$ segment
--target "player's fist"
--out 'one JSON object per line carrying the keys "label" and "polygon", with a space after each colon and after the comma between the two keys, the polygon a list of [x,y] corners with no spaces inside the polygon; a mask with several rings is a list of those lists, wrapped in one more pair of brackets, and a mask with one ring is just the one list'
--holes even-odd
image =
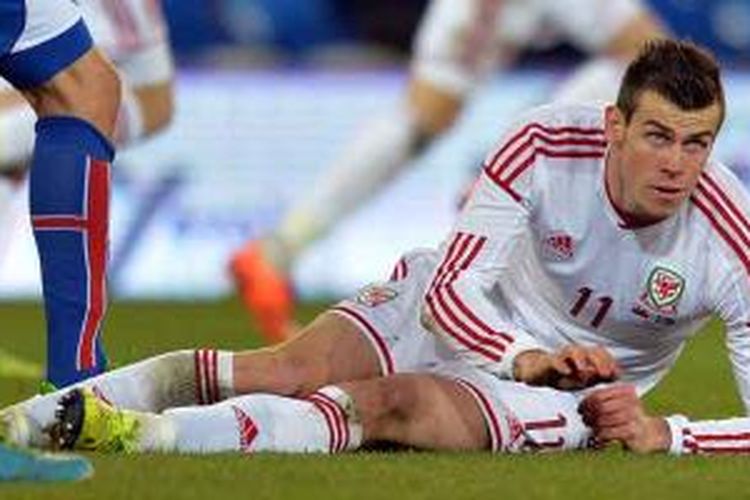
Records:
{"label": "player's fist", "polygon": [[515,379],[532,385],[547,386],[564,390],[572,390],[586,388],[602,382],[609,382],[614,380],[620,375],[620,369],[613,357],[607,350],[599,346],[591,346],[569,345],[554,354],[539,350],[531,350],[523,352],[517,355],[514,361],[513,375]]}
{"label": "player's fist", "polygon": [[666,451],[669,447],[671,438],[667,423],[663,418],[648,416],[633,386],[629,385],[617,385],[592,391],[579,406],[579,411],[585,424],[591,427],[597,443],[601,445],[606,445],[613,442],[620,442],[626,448],[632,451],[643,453],[658,451]]}

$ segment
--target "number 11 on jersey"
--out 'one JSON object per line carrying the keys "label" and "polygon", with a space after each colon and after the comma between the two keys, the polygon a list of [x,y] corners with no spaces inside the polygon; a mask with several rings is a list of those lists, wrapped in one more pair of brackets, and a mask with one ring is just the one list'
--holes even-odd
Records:
{"label": "number 11 on jersey", "polygon": [[[598,328],[606,316],[613,302],[612,298],[608,296],[599,296],[594,299],[598,306],[596,307],[596,311],[590,322],[591,328]],[[592,298],[594,291],[588,287],[582,287],[578,289],[578,298],[568,312],[576,319]]]}

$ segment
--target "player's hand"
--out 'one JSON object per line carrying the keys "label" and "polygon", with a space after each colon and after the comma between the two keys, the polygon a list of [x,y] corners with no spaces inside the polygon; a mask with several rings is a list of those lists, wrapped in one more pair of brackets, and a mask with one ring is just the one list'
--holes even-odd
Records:
{"label": "player's hand", "polygon": [[610,353],[601,346],[591,346],[569,345],[555,353],[550,353],[540,350],[531,350],[520,353],[515,357],[513,373],[515,379],[531,385],[546,386],[564,390],[574,390],[589,387],[602,382],[609,382],[617,379],[620,373],[620,368]]}
{"label": "player's hand", "polygon": [[585,424],[592,428],[597,444],[604,446],[613,442],[619,442],[627,449],[640,453],[646,453],[658,451],[668,451],[670,444],[671,436],[667,423],[663,418],[648,416],[633,386],[629,385],[617,385],[592,391],[579,406],[579,412],[582,416]]}

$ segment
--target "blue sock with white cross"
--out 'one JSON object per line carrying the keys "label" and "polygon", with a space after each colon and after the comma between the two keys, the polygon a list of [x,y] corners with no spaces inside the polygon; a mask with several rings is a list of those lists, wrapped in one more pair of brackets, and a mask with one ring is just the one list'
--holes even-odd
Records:
{"label": "blue sock with white cross", "polygon": [[32,223],[40,260],[47,326],[47,377],[56,387],[63,387],[102,372],[107,367],[101,340],[101,330],[107,302],[106,275],[110,186],[110,164],[114,156],[113,148],[107,139],[88,122],[74,117],[58,116],[39,119],[36,128],[37,135],[30,177],[30,203]]}

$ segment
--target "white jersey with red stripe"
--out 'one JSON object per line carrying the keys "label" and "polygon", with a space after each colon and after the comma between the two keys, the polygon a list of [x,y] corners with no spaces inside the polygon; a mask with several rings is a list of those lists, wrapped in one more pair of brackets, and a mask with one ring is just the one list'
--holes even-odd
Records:
{"label": "white jersey with red stripe", "polygon": [[691,421],[680,415],[667,418],[671,433],[671,440],[670,453],[677,454],[745,454],[750,453],[750,418],[733,418],[721,420]]}
{"label": "white jersey with red stripe", "polygon": [[125,75],[131,85],[144,85],[168,80],[172,74],[172,64],[168,41],[168,31],[159,0],[78,0],[79,7],[96,43]]}
{"label": "white jersey with red stripe", "polygon": [[573,42],[586,52],[599,52],[637,16],[643,14],[646,8],[640,0],[489,0],[432,0],[420,25],[415,41],[414,71],[418,77],[454,93],[463,94],[469,90],[491,71],[510,58],[516,49],[532,46],[544,45],[564,39]]}
{"label": "white jersey with red stripe", "polygon": [[627,228],[611,203],[604,181],[606,148],[602,105],[560,105],[537,108],[509,131],[486,161],[481,178],[448,239],[442,246],[438,265],[425,294],[423,322],[447,341],[464,359],[502,377],[511,378],[513,358],[521,351],[532,348],[555,350],[568,344],[599,345],[609,349],[623,369],[623,380],[634,383],[641,394],[651,388],[675,362],[685,343],[713,313],[726,322],[728,350],[745,407],[750,407],[750,223],[748,195],[734,175],[724,165],[711,161],[704,169],[695,193],[674,215],[657,224],[639,228]]}

